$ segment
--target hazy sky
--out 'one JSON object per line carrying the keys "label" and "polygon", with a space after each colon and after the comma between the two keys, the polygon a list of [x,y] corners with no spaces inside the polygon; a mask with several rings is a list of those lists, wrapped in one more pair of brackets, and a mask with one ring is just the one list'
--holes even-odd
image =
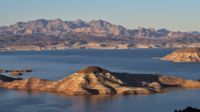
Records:
{"label": "hazy sky", "polygon": [[9,25],[14,23],[18,21],[26,21],[43,18],[46,19],[51,19],[60,18],[63,20],[73,20],[80,19],[88,21],[94,19],[103,19],[115,24],[119,24],[124,26],[128,28],[147,27],[147,28],[151,27],[156,28],[166,28],[172,30],[193,31],[195,30],[200,31],[200,0],[0,0],[0,25]]}

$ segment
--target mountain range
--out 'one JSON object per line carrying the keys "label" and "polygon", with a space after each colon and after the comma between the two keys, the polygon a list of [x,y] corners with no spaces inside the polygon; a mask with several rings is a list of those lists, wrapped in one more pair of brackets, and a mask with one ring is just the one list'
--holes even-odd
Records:
{"label": "mountain range", "polygon": [[159,29],[157,30],[152,28],[148,28],[128,29],[120,25],[115,25],[109,22],[102,20],[92,20],[88,22],[80,20],[72,21],[64,21],[60,19],[49,20],[42,19],[26,22],[18,22],[15,24],[8,26],[0,26],[0,50],[46,50],[74,48],[108,48],[112,49],[117,48],[124,48],[122,49],[131,48],[160,48],[183,47],[200,47],[200,33],[196,31],[190,32],[170,31],[166,29]]}

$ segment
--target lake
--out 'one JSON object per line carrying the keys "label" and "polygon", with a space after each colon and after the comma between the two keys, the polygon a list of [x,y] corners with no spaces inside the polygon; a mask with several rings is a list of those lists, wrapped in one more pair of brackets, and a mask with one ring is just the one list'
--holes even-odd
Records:
{"label": "lake", "polygon": [[[32,73],[24,75],[23,78],[36,77],[52,80],[56,80],[61,79],[74,72],[78,70],[87,66],[93,65],[102,67],[115,72],[144,73],[160,73],[158,74],[177,76],[189,79],[200,79],[200,63],[176,63],[172,62],[160,61],[159,58],[173,51],[175,49],[138,49],[116,50],[107,50],[85,49],[69,49],[71,50],[49,51],[23,51],[9,52],[11,51],[0,52],[0,68],[7,69],[17,69],[28,68],[33,69]],[[64,112],[62,111],[71,112],[134,112],[172,112],[176,109],[180,109],[184,108],[188,106],[200,107],[200,90],[187,90],[181,89],[177,90],[173,90],[167,93],[163,93],[144,96],[140,95],[138,96],[134,95],[126,96],[117,95],[105,96],[67,96],[55,94],[45,93],[29,93],[22,91],[0,89],[0,112],[33,112],[37,111],[48,112]]]}

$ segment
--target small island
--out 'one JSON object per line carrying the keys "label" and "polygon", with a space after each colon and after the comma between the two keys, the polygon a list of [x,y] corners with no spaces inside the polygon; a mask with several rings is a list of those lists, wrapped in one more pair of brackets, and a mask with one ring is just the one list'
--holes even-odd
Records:
{"label": "small island", "polygon": [[184,49],[180,49],[176,50],[170,54],[167,55],[160,59],[163,60],[167,61],[180,62],[200,62],[200,48],[182,48]]}
{"label": "small island", "polygon": [[0,74],[8,74],[13,77],[18,77],[27,73],[30,73],[34,70],[30,69],[18,69],[8,70],[0,69]]}
{"label": "small island", "polygon": [[36,78],[30,78],[26,79],[20,78],[14,78],[2,75],[0,75],[0,88],[18,90],[24,90],[30,92],[34,91],[35,92],[50,92],[68,95],[103,95],[120,94],[125,95],[129,94],[138,95],[144,95],[158,93],[166,92],[166,89],[169,90],[169,88],[200,88],[200,81],[194,80],[187,80],[177,77],[169,76],[165,76],[157,74],[140,74],[120,73],[112,72],[102,68],[95,66],[89,66],[70,75],[60,80],[54,81],[47,80]]}

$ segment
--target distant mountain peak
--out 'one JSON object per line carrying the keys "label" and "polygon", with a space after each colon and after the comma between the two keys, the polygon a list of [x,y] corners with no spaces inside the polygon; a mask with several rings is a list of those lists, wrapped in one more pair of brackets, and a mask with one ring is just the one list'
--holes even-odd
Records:
{"label": "distant mountain peak", "polygon": [[[0,27],[0,34],[21,34],[19,35],[33,34],[31,33],[37,34],[50,35],[57,36],[65,34],[68,32],[81,33],[86,33],[91,35],[100,36],[128,36],[138,38],[156,37],[154,38],[161,37],[178,37],[183,36],[181,32],[172,32],[165,29],[160,29],[156,30],[153,28],[146,29],[148,28],[139,27],[138,29],[127,29],[124,27],[120,25],[116,25],[109,22],[101,19],[97,20],[92,20],[88,22],[78,19],[74,21],[64,21],[58,18],[52,20],[40,19],[35,20],[26,22],[17,22],[16,24],[8,26],[9,27]],[[184,34],[190,34],[197,35],[200,33],[196,32],[189,32]]]}
{"label": "distant mountain peak", "polygon": [[[5,37],[10,36],[27,36],[25,35],[32,36],[39,35],[51,37],[56,37],[56,39],[61,38],[68,38],[74,41],[71,43],[75,43],[77,41],[84,40],[80,42],[87,43],[89,39],[90,43],[92,41],[96,42],[97,40],[103,42],[104,42],[107,38],[108,42],[113,41],[124,41],[122,42],[127,43],[127,41],[133,43],[130,45],[135,45],[135,39],[143,39],[145,40],[142,44],[150,43],[146,40],[151,39],[152,39],[151,43],[158,43],[157,40],[160,44],[156,46],[172,46],[174,42],[170,40],[175,39],[179,41],[187,41],[186,38],[190,41],[188,42],[194,42],[200,38],[200,33],[198,32],[178,32],[170,31],[166,29],[159,29],[157,30],[153,28],[146,28],[140,27],[137,29],[128,29],[120,25],[116,25],[112,23],[105,20],[100,19],[98,20],[84,21],[80,19],[78,19],[74,21],[64,21],[58,18],[50,20],[43,19],[39,19],[26,22],[17,22],[16,24],[8,26],[4,26],[0,27],[0,35],[4,35]],[[166,39],[161,41],[155,39]],[[197,44],[193,45],[193,46],[197,46],[199,44],[195,45]],[[125,47],[129,46],[126,44]]]}

